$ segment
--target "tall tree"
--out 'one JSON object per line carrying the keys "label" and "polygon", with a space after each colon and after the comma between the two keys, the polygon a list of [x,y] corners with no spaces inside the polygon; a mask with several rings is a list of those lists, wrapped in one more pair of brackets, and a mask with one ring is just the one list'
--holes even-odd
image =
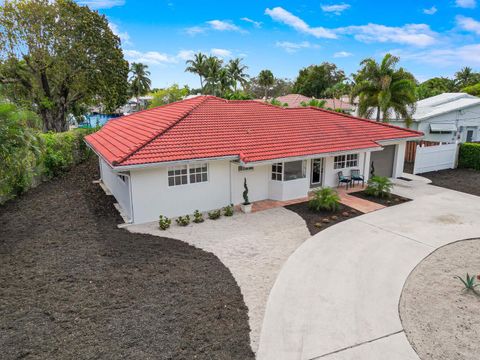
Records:
{"label": "tall tree", "polygon": [[306,68],[301,69],[294,85],[293,91],[306,96],[318,98],[326,96],[326,90],[330,88],[336,84],[345,80],[345,74],[343,70],[338,69],[335,64],[325,62],[319,65],[312,65]]}
{"label": "tall tree", "polygon": [[205,79],[205,93],[213,95],[218,95],[219,80],[220,72],[224,61],[214,56],[209,56],[206,60],[205,64],[206,68]]}
{"label": "tall tree", "polygon": [[248,79],[248,75],[244,72],[249,68],[241,63],[242,59],[238,58],[234,59],[230,60],[227,66],[228,71],[233,81],[234,92],[236,92],[238,83],[240,83],[243,89],[244,87],[245,89],[245,85]]}
{"label": "tall tree", "polygon": [[416,96],[418,100],[420,100],[437,95],[448,92],[453,92],[458,91],[455,81],[448,78],[442,77],[436,77],[425,81],[416,87]]}
{"label": "tall tree", "polygon": [[379,64],[373,58],[366,59],[361,62],[361,68],[358,73],[354,75],[355,83],[351,93],[352,98],[359,96],[358,114],[361,116],[369,118],[376,112],[376,121],[387,121],[394,112],[397,117],[403,119],[409,125],[411,121],[411,117],[414,111],[415,99],[415,81],[413,75],[401,68],[397,69],[396,67],[400,59],[388,53]]}
{"label": "tall tree", "polygon": [[258,76],[258,81],[259,85],[263,87],[265,100],[267,100],[268,96],[268,91],[269,87],[273,86],[275,82],[275,79],[273,74],[270,70],[266,69],[261,71],[260,72]]}
{"label": "tall tree", "polygon": [[151,81],[149,77],[150,73],[148,70],[148,66],[141,63],[132,63],[130,69],[131,75],[129,79],[129,83],[130,91],[131,95],[135,97],[137,101],[137,106],[139,103],[139,97],[147,94],[150,90],[151,85]]}
{"label": "tall tree", "polygon": [[190,92],[189,88],[186,85],[181,89],[178,84],[174,84],[168,88],[162,89],[158,89],[152,93],[153,98],[150,104],[149,103],[149,108],[153,108],[159,106],[177,101],[184,99]]}
{"label": "tall tree", "polygon": [[5,59],[0,65],[0,82],[4,84],[7,95],[11,101],[30,104],[31,108],[38,113],[43,121],[43,130],[63,131],[68,129],[67,114],[76,112],[84,106],[102,103],[106,109],[112,111],[126,101],[127,91],[128,63],[124,60],[119,38],[110,29],[106,18],[85,6],[80,6],[71,0],[7,0],[0,8],[0,58]]}
{"label": "tall tree", "polygon": [[224,67],[220,69],[218,77],[218,81],[220,93],[223,97],[226,94],[231,92],[231,87],[236,85],[236,81],[234,81],[228,68]]}
{"label": "tall tree", "polygon": [[207,56],[200,52],[194,55],[194,59],[188,60],[186,61],[187,67],[185,70],[186,72],[190,72],[198,75],[200,79],[200,84],[202,92],[203,92],[204,86],[204,79],[206,78],[207,74],[207,66],[206,64]]}
{"label": "tall tree", "polygon": [[475,78],[475,74],[472,69],[472,68],[468,67],[464,67],[455,73],[455,82],[457,86],[457,87],[462,88],[468,86],[472,84],[472,80]]}

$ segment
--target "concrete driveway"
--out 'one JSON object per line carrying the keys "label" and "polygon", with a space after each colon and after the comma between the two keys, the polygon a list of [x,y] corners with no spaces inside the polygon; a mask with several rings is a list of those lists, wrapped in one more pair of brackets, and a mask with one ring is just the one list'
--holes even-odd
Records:
{"label": "concrete driveway", "polygon": [[407,181],[398,180],[394,192],[400,195],[414,199],[413,201],[354,218],[331,227],[310,238],[290,257],[282,269],[269,297],[258,352],[258,359],[370,359],[385,359],[394,360],[419,359],[406,338],[398,313],[398,303],[404,283],[412,269],[426,256],[438,247],[457,240],[480,236],[480,197],[428,185],[421,180]]}
{"label": "concrete driveway", "polygon": [[198,224],[191,224],[186,227],[181,227],[173,224],[167,231],[158,230],[158,222],[136,225],[131,225],[126,228],[132,232],[148,233],[154,235],[182,240],[192,245],[215,254],[230,270],[239,285],[248,309],[251,332],[250,338],[253,351],[257,351],[259,336],[268,296],[281,268],[289,256],[307,239],[311,236],[303,219],[295,213],[284,208],[276,208],[248,214],[237,213],[232,217],[223,217],[215,221],[206,219],[204,223]]}

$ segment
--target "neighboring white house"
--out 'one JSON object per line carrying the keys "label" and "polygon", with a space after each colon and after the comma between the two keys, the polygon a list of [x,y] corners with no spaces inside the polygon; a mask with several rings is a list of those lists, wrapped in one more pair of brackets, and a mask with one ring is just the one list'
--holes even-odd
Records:
{"label": "neighboring white house", "polygon": [[206,211],[242,202],[243,182],[247,179],[250,201],[267,199],[286,200],[306,197],[312,188],[326,186],[337,187],[339,170],[348,176],[352,169],[359,169],[367,180],[373,162],[376,175],[397,177],[402,175],[406,140],[422,138],[422,133],[389,125],[315,108],[286,109],[254,101],[229,101],[211,96],[201,96],[140,112],[109,121],[100,131],[86,137],[86,143],[99,155],[101,180],[116,198],[131,222],[139,223],[157,220],[160,214],[172,217],[191,213],[195,210]]}
{"label": "neighboring white house", "polygon": [[[436,96],[421,100],[416,103],[416,110],[413,116],[413,122],[410,128],[416,130],[423,132],[425,136],[424,140],[451,143],[456,141],[463,142],[480,141],[480,98],[464,93],[445,93]],[[391,119],[390,123],[405,127],[405,122]]]}

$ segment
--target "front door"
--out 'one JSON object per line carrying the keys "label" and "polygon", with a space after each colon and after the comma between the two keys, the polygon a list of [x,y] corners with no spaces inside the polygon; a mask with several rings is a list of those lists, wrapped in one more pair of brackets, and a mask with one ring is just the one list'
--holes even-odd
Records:
{"label": "front door", "polygon": [[318,187],[322,186],[324,170],[324,158],[320,158],[316,159],[312,159],[311,164],[311,187]]}

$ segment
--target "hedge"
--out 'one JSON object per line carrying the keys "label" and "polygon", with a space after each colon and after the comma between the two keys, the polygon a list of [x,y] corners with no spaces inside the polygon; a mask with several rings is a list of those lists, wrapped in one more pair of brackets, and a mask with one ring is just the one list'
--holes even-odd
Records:
{"label": "hedge", "polygon": [[61,133],[54,133],[52,132],[40,134],[40,154],[35,161],[32,156],[32,165],[19,172],[7,174],[0,171],[0,181],[3,185],[0,189],[0,204],[24,192],[45,180],[61,174],[67,171],[73,166],[85,160],[91,155],[91,151],[87,147],[83,140],[86,135],[97,129],[75,129]]}
{"label": "hedge", "polygon": [[464,143],[460,145],[459,159],[458,163],[458,167],[465,168],[470,168],[480,170],[480,143]]}

